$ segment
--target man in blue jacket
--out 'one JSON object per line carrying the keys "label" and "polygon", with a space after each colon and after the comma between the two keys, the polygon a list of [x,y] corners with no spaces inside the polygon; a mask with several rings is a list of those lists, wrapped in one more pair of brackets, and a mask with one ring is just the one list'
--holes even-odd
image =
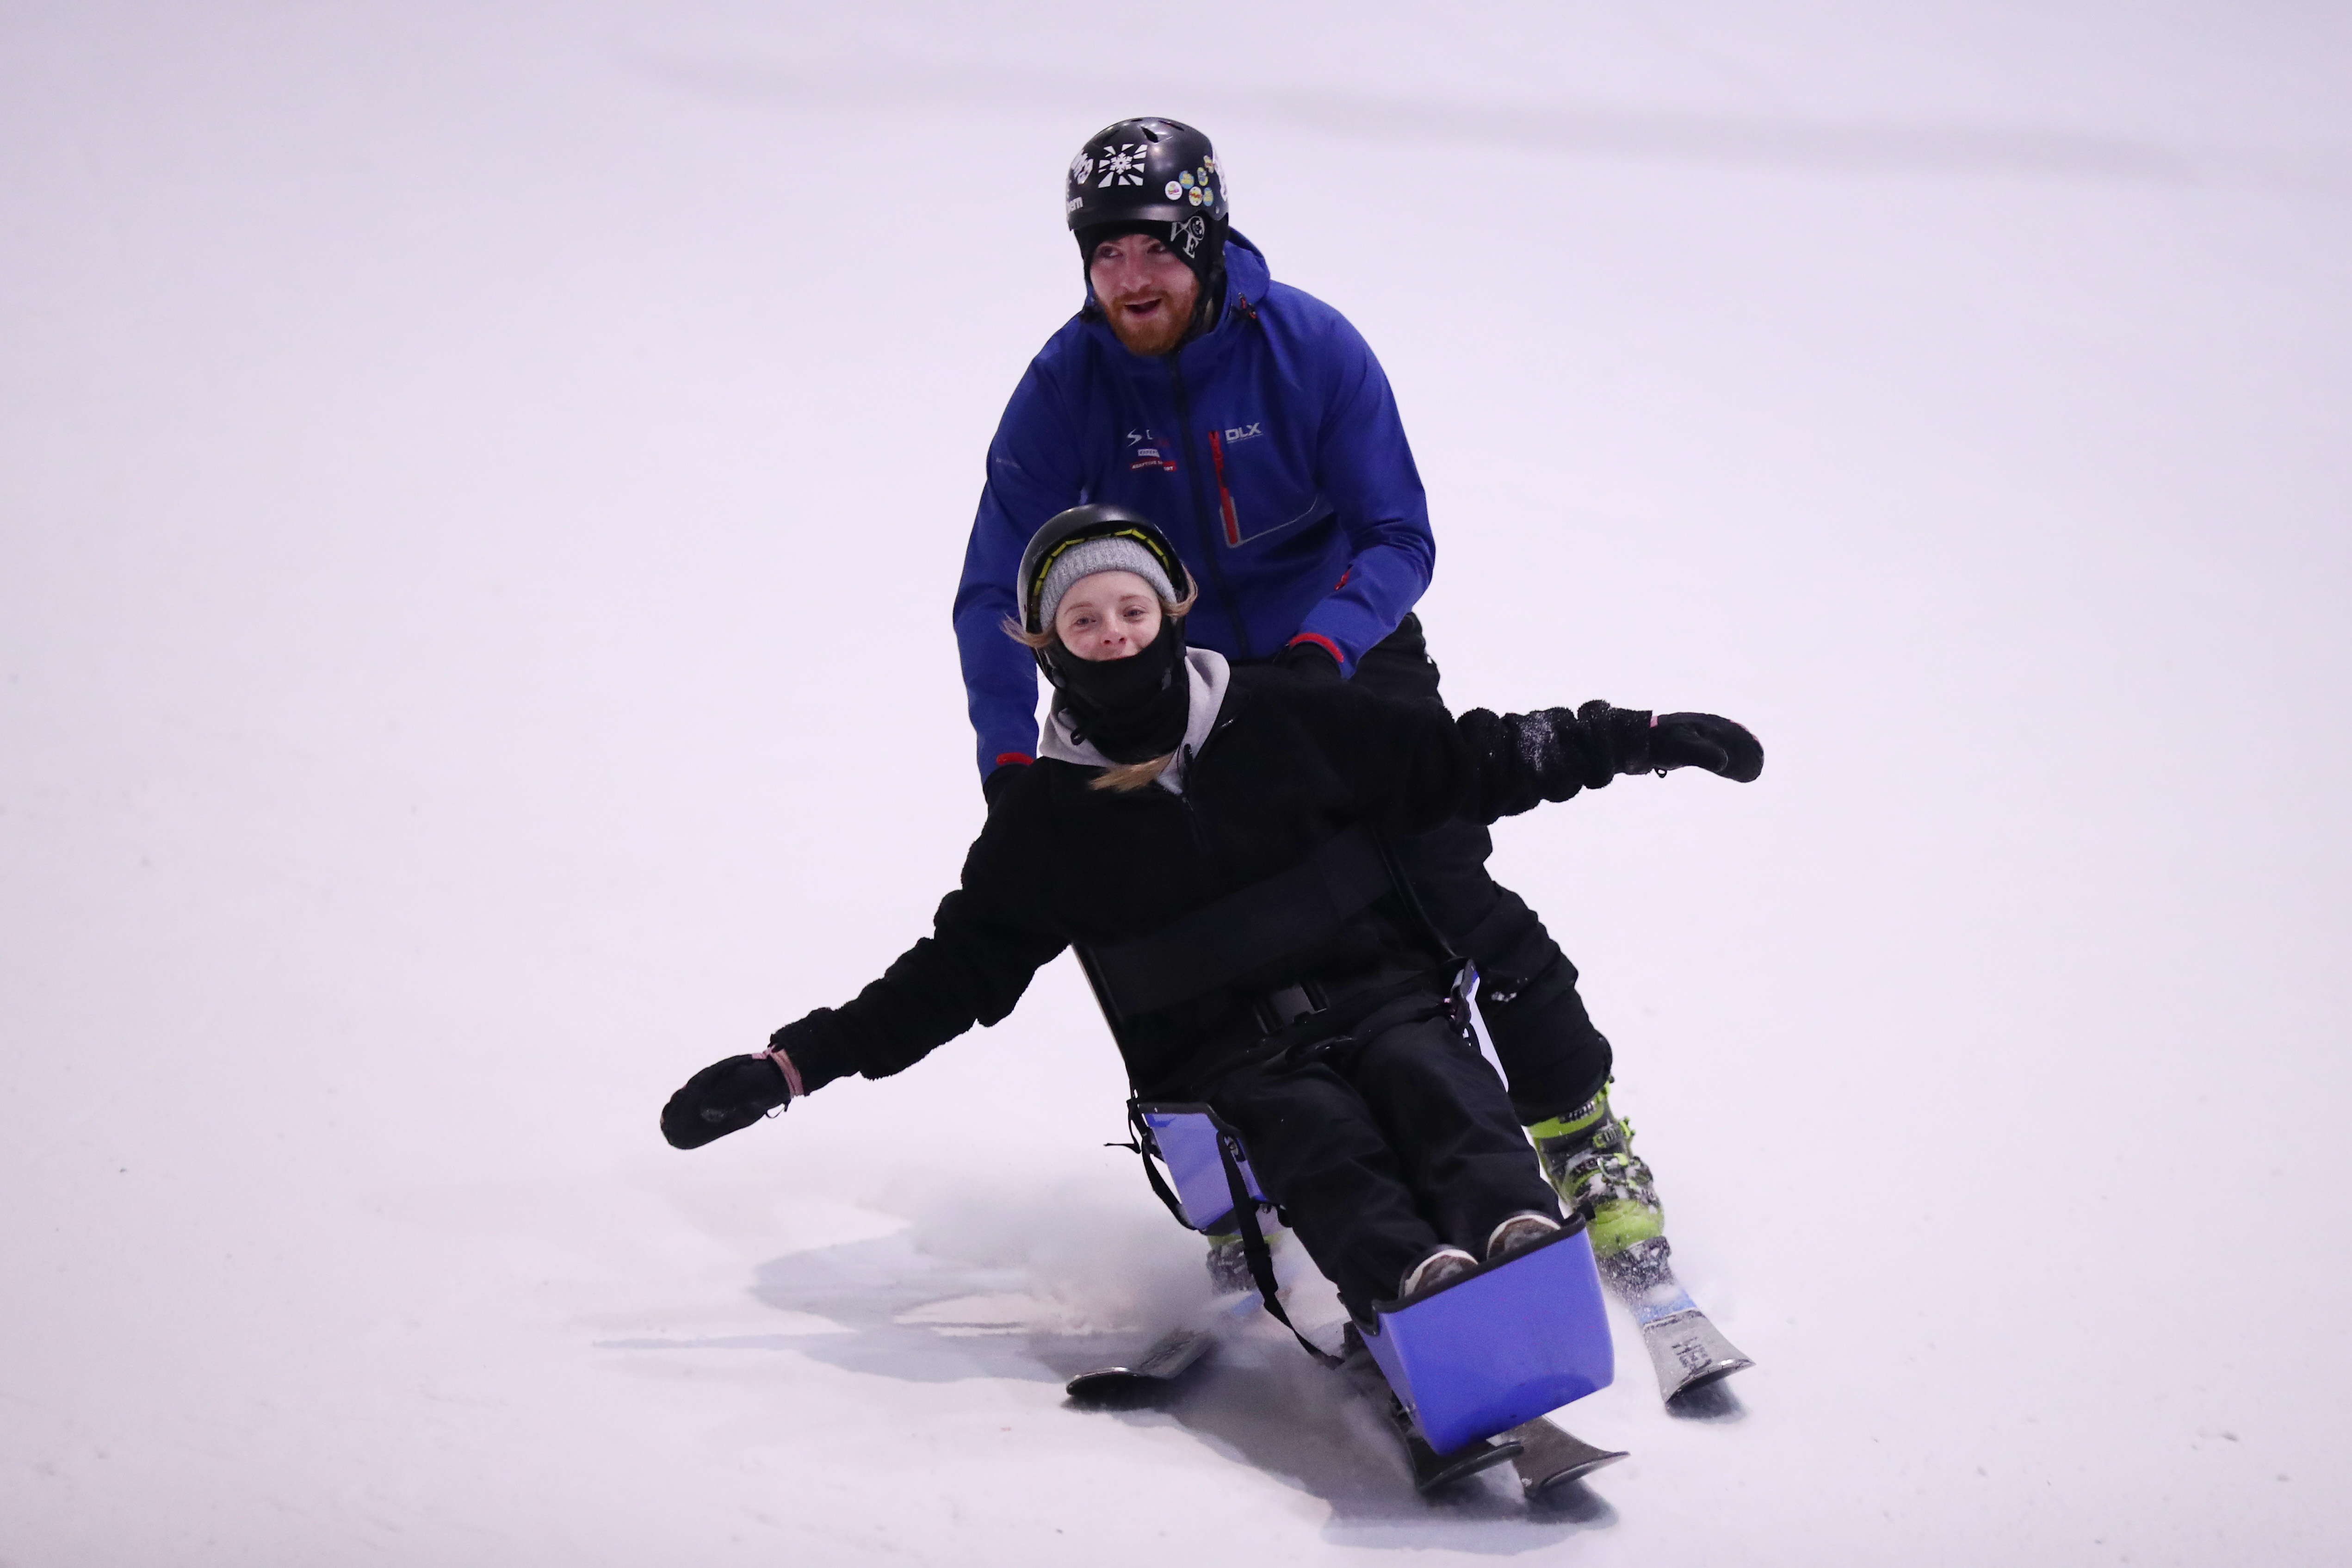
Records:
{"label": "man in blue jacket", "polygon": [[[1191,640],[1240,662],[1276,661],[1307,679],[1349,679],[1405,700],[1441,701],[1413,605],[1430,583],[1435,555],[1424,494],[1385,374],[1366,342],[1339,311],[1270,276],[1264,255],[1229,226],[1224,174],[1205,135],[1176,121],[1150,118],[1114,123],[1090,139],[1067,169],[1066,208],[1089,285],[1087,305],[1045,345],[1013,394],[995,437],[953,613],[984,789],[1034,761],[1037,668],[1029,650],[1004,635],[1023,548],[1041,522],[1073,506],[1097,501],[1129,507],[1158,522],[1182,555],[1201,595],[1187,622]],[[1399,847],[1401,857],[1433,920],[1479,968],[1479,1007],[1517,1107],[1564,1200],[1586,1215],[1598,1256],[1631,1266],[1664,1250],[1654,1186],[1606,1101],[1612,1052],[1576,994],[1576,972],[1528,905],[1486,876],[1487,831],[1464,822]]]}

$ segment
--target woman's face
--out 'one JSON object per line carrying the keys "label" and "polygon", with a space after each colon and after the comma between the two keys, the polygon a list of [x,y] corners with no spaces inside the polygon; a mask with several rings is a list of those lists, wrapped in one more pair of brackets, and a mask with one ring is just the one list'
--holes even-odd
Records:
{"label": "woman's face", "polygon": [[1066,647],[1082,660],[1098,661],[1130,658],[1150,644],[1160,632],[1162,615],[1157,592],[1137,574],[1125,571],[1093,573],[1068,589],[1056,608],[1054,630]]}

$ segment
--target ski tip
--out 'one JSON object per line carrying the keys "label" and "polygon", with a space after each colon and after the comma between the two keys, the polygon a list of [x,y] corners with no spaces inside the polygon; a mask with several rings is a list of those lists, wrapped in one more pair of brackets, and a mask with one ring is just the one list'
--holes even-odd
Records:
{"label": "ski tip", "polygon": [[1627,1451],[1596,1450],[1563,1467],[1537,1474],[1522,1473],[1523,1494],[1531,1502],[1540,1502],[1570,1485],[1606,1467],[1627,1458]]}
{"label": "ski tip", "polygon": [[1525,1450],[1514,1462],[1526,1499],[1533,1504],[1555,1490],[1628,1457],[1626,1451],[1608,1450],[1586,1442],[1545,1419],[1538,1418],[1503,1435],[1506,1438],[1517,1441]]}
{"label": "ski tip", "polygon": [[1692,1308],[1643,1325],[1642,1335],[1657,1376],[1662,1397],[1669,1403],[1755,1364],[1717,1330],[1703,1312]]}
{"label": "ski tip", "polygon": [[1066,1384],[1066,1397],[1077,1404],[1105,1407],[1124,1407],[1148,1403],[1167,1386],[1167,1381],[1127,1368],[1105,1368],[1073,1376]]}
{"label": "ski tip", "polygon": [[[1733,1374],[1750,1368],[1755,1364],[1751,1359],[1736,1355],[1689,1371],[1671,1388],[1662,1388],[1662,1393],[1670,1408],[1682,1409],[1690,1406]],[[1732,1397],[1727,1389],[1717,1396],[1725,1400]]]}
{"label": "ski tip", "polygon": [[1497,1465],[1517,1460],[1524,1451],[1518,1442],[1503,1439],[1486,1439],[1445,1455],[1415,1456],[1415,1489],[1424,1495],[1435,1492]]}
{"label": "ski tip", "polygon": [[1199,1330],[1180,1330],[1164,1336],[1131,1363],[1104,1367],[1079,1373],[1065,1384],[1066,1395],[1074,1402],[1095,1405],[1146,1404],[1207,1356],[1213,1348],[1214,1335]]}

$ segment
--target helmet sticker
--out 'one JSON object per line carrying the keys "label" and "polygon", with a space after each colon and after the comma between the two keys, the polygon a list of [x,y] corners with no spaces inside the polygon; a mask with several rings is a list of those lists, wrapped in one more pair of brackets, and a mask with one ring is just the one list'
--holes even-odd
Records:
{"label": "helmet sticker", "polygon": [[1102,176],[1096,188],[1108,188],[1115,185],[1142,185],[1146,150],[1142,144],[1107,144],[1099,150]]}
{"label": "helmet sticker", "polygon": [[[1090,226],[1146,217],[1172,220],[1166,242],[1197,266],[1210,240],[1224,232],[1230,198],[1228,183],[1217,158],[1209,151],[1207,139],[1191,127],[1149,117],[1113,124],[1097,132],[1066,164],[1066,224],[1076,235]],[[1205,228],[1188,228],[1182,220],[1196,216],[1206,221]]]}

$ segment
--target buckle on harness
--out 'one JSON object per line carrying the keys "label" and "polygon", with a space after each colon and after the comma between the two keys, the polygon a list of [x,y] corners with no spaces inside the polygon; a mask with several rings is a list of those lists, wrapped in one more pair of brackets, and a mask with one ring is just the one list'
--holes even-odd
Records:
{"label": "buckle on harness", "polygon": [[1306,1017],[1325,1010],[1328,1000],[1319,985],[1295,984],[1264,994],[1256,1000],[1255,1007],[1258,1022],[1266,1034],[1272,1034]]}

